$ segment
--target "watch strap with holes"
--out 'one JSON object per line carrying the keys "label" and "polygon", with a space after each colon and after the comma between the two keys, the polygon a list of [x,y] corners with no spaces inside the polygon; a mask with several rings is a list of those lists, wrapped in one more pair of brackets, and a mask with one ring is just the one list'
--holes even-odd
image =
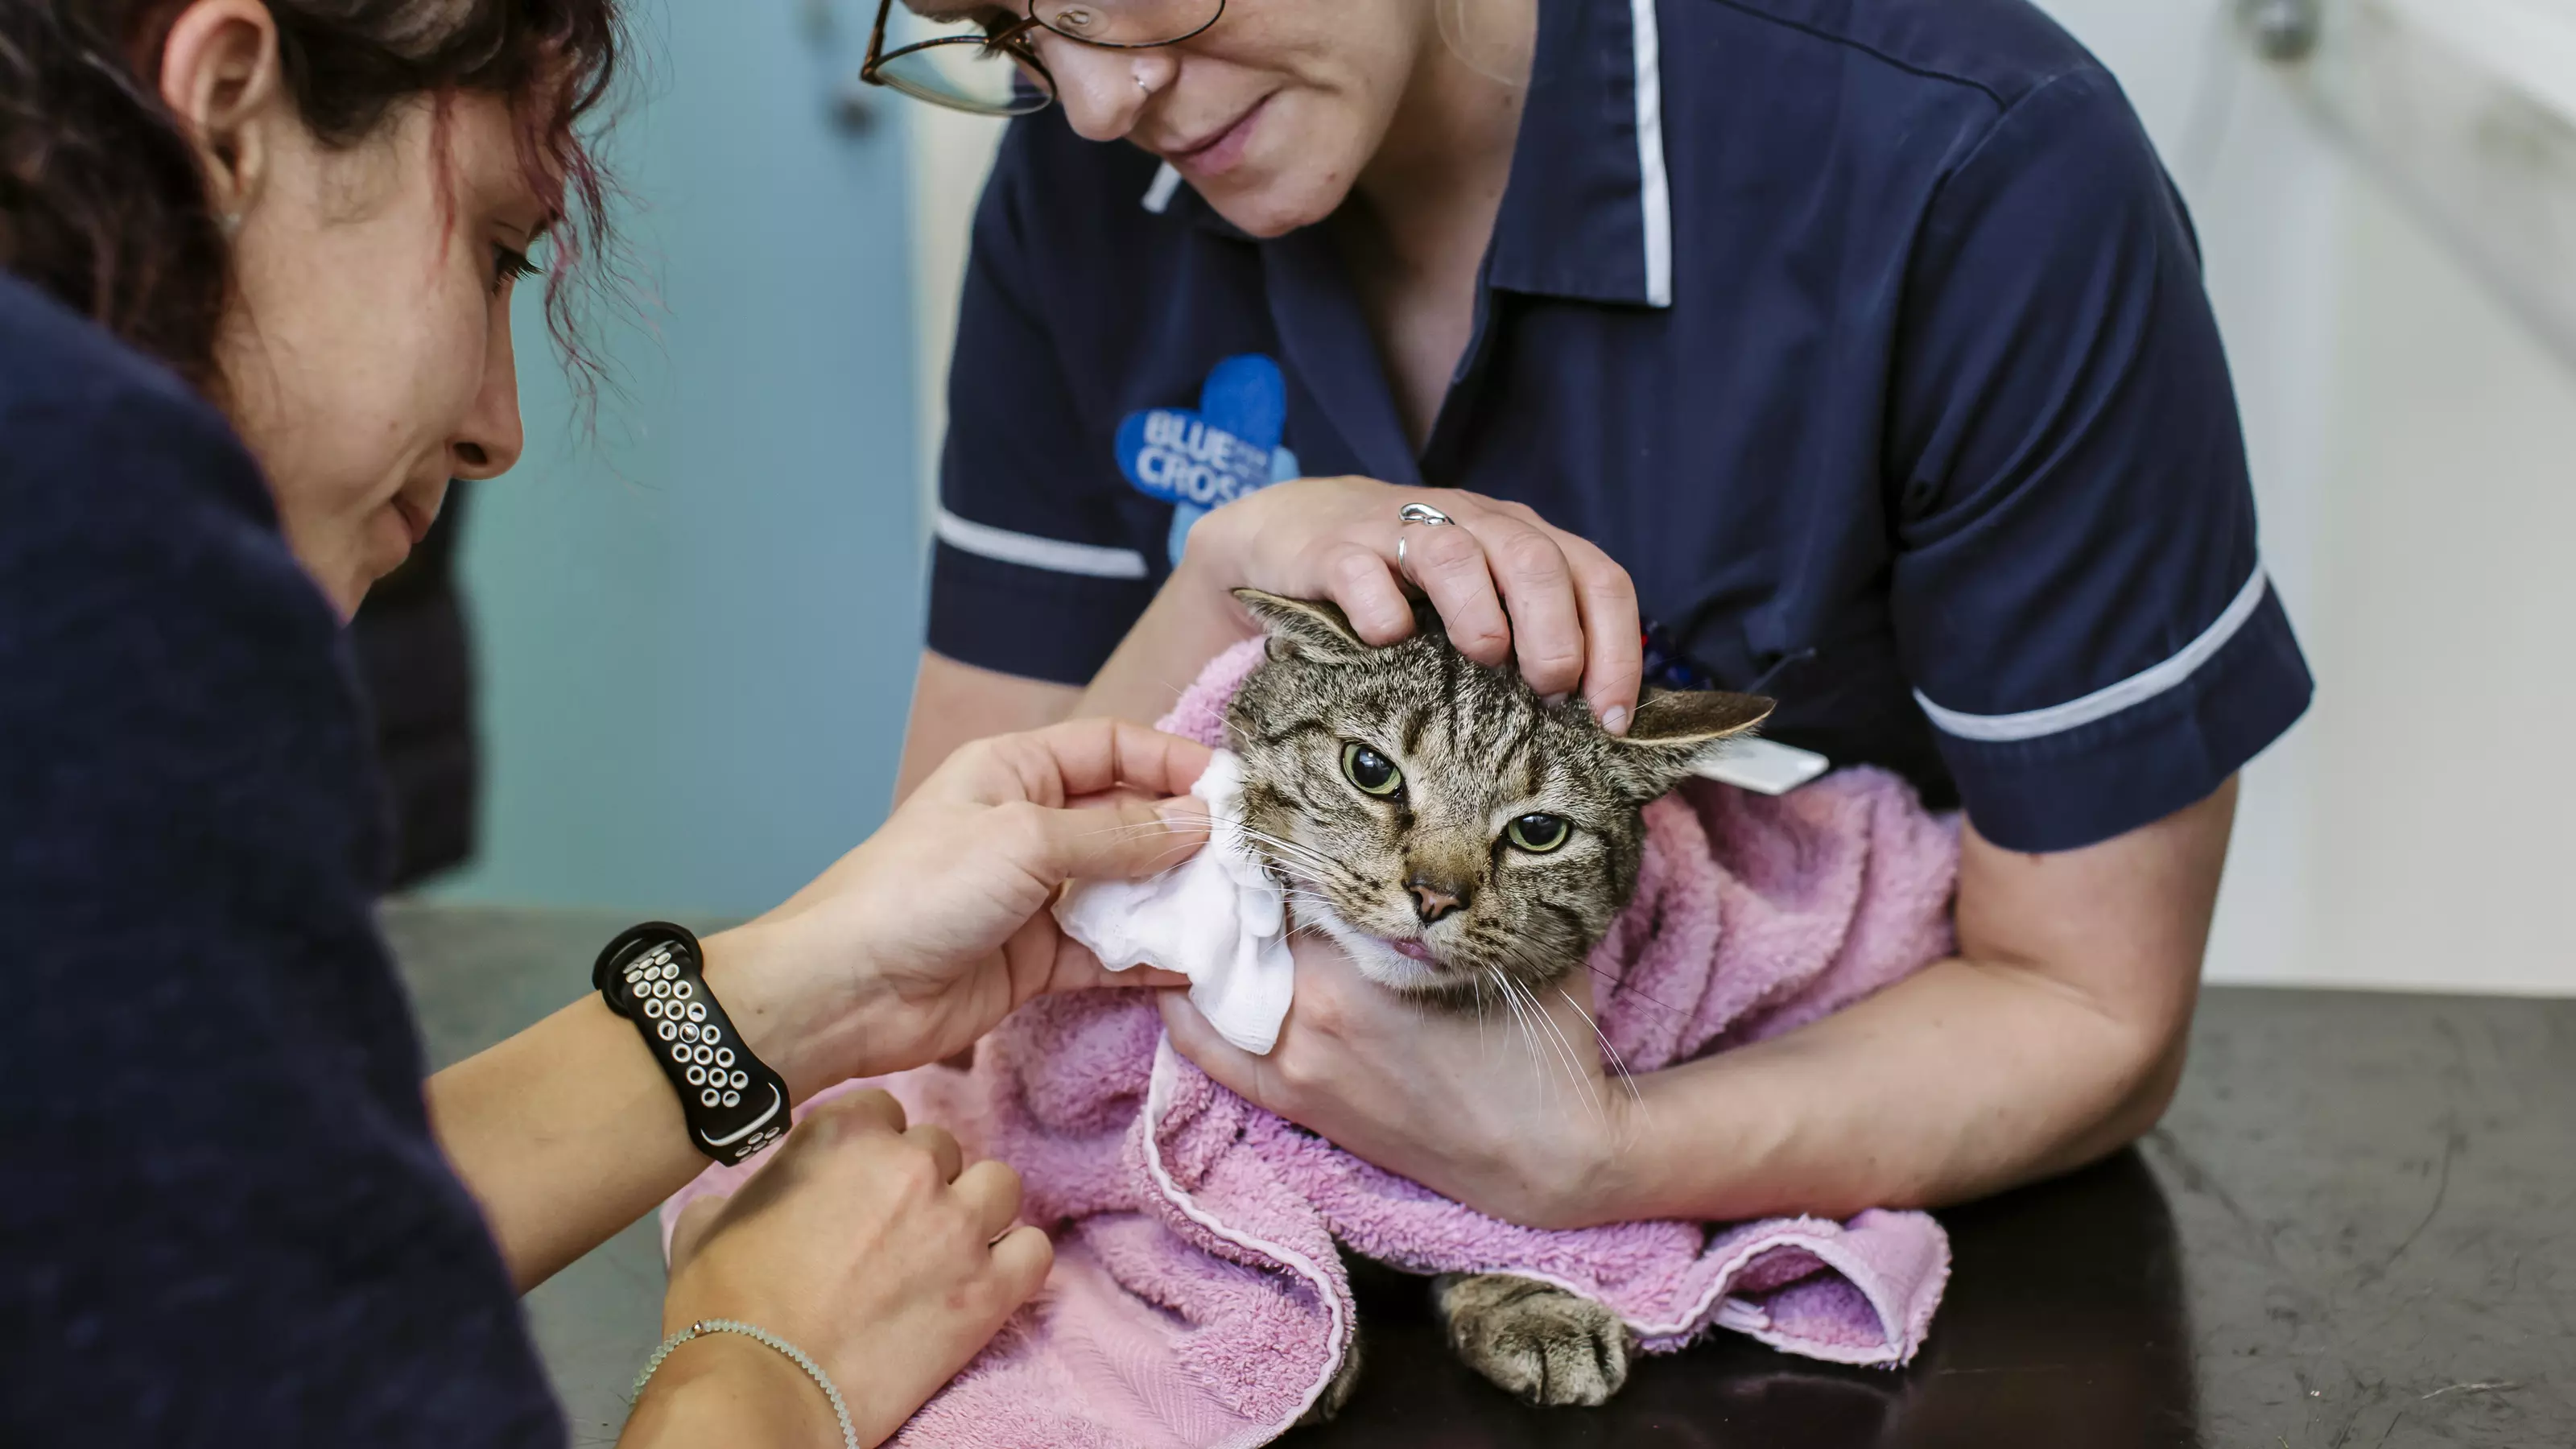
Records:
{"label": "watch strap with holes", "polygon": [[784,1081],[752,1052],[703,980],[703,953],[697,938],[684,927],[665,922],[644,922],[621,933],[603,948],[594,966],[593,981],[611,1010],[633,1022],[679,1097],[693,1145],[718,1163],[739,1163],[780,1139],[791,1125],[788,1097]]}

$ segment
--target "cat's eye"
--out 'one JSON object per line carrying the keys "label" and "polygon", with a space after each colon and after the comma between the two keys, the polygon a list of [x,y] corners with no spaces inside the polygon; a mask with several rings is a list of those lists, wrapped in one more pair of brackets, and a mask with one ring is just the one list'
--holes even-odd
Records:
{"label": "cat's eye", "polygon": [[1395,764],[1377,751],[1355,741],[1344,744],[1341,757],[1342,771],[1352,785],[1366,794],[1383,797],[1394,794],[1402,785],[1402,774]]}
{"label": "cat's eye", "polygon": [[1507,828],[1507,838],[1518,848],[1536,854],[1552,852],[1564,844],[1571,834],[1571,826],[1563,817],[1542,813],[1531,813],[1514,819]]}

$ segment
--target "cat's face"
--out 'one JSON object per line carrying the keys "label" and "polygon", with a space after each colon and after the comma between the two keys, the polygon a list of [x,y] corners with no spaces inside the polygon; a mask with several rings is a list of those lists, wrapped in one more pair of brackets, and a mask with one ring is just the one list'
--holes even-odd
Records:
{"label": "cat's face", "polygon": [[1246,831],[1290,890],[1297,919],[1334,937],[1366,975],[1399,991],[1462,1004],[1517,988],[1546,988],[1580,965],[1633,892],[1642,846],[1641,808],[1680,780],[1705,744],[1753,728],[1770,710],[1770,701],[1719,693],[1657,694],[1641,704],[1628,737],[1608,736],[1579,701],[1545,704],[1510,670],[1482,667],[1456,653],[1426,609],[1414,637],[1380,650],[1361,643],[1335,608],[1242,590],[1237,594],[1270,634],[1269,659],[1245,680],[1227,712],[1229,744],[1244,759]]}

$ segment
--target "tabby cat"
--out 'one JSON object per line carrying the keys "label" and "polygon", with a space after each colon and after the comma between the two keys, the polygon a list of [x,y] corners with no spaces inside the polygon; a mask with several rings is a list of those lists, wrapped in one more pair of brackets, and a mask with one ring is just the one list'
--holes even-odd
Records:
{"label": "tabby cat", "polygon": [[[1243,758],[1246,833],[1293,899],[1299,925],[1327,933],[1373,981],[1439,1008],[1476,1009],[1488,1001],[1534,1001],[1580,967],[1634,891],[1643,847],[1642,807],[1682,780],[1706,745],[1753,729],[1772,709],[1770,700],[1718,692],[1659,692],[1642,700],[1626,737],[1608,735],[1579,700],[1544,702],[1511,669],[1480,666],[1456,652],[1427,607],[1412,638],[1378,649],[1364,644],[1335,605],[1235,591],[1269,637],[1267,659],[1242,684],[1227,713],[1228,745]],[[1633,1341],[1609,1308],[1529,1278],[1479,1273],[1435,1279],[1434,1301],[1460,1358],[1501,1387],[1541,1404],[1601,1404],[1624,1383]],[[1357,1378],[1357,1344],[1317,1411],[1335,1412]]]}

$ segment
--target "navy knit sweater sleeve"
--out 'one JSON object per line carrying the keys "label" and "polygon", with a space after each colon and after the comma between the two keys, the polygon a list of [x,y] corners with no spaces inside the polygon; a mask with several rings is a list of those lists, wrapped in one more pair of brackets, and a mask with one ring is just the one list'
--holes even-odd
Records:
{"label": "navy knit sweater sleeve", "polygon": [[12,1446],[428,1446],[560,1444],[564,1435],[493,1242],[428,1131],[418,1041],[371,911],[387,840],[339,621],[284,548],[261,476],[220,417],[173,378],[18,281],[0,273],[0,988],[0,1308],[0,1442]]}

